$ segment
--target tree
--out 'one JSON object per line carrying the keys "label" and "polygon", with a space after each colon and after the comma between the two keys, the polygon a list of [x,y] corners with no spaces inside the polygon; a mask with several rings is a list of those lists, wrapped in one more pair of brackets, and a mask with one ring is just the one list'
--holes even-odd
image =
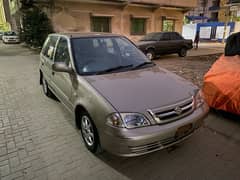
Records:
{"label": "tree", "polygon": [[41,47],[43,44],[48,34],[53,32],[53,30],[51,22],[46,13],[42,11],[39,7],[35,6],[31,1],[27,1],[31,3],[23,4],[24,9],[21,9],[23,15],[22,16],[22,22],[21,37],[24,42],[29,45],[35,47]]}

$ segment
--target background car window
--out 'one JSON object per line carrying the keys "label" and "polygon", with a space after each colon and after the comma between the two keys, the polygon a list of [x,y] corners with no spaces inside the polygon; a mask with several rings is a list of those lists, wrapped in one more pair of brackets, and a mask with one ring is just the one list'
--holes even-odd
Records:
{"label": "background car window", "polygon": [[59,43],[58,43],[54,60],[56,62],[62,62],[68,65],[69,65],[70,59],[68,44],[68,42],[66,38],[60,38]]}
{"label": "background car window", "polygon": [[44,46],[42,52],[43,55],[51,60],[53,60],[53,57],[55,49],[56,43],[58,39],[58,37],[56,36],[50,36],[46,41]]}
{"label": "background car window", "polygon": [[183,38],[177,33],[172,33],[171,38],[173,40],[182,40]]}
{"label": "background car window", "polygon": [[10,32],[4,32],[4,35],[7,36],[13,36],[17,35],[16,32],[12,31],[8,31]]}
{"label": "background car window", "polygon": [[141,39],[140,41],[158,41],[162,39],[163,33],[150,33],[148,34]]}
{"label": "background car window", "polygon": [[162,40],[167,41],[171,39],[170,36],[170,34],[168,33],[164,33],[161,39]]}

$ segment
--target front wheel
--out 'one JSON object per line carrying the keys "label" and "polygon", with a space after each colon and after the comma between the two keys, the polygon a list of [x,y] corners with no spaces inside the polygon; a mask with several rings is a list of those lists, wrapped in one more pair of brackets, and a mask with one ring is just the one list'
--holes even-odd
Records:
{"label": "front wheel", "polygon": [[147,58],[151,60],[153,60],[155,58],[155,54],[154,50],[148,50],[146,54]]}
{"label": "front wheel", "polygon": [[81,120],[81,126],[80,128],[82,137],[84,141],[84,143],[88,150],[92,152],[93,153],[97,153],[98,150],[100,146],[98,132],[97,134],[97,130],[93,122],[90,117],[87,113],[83,113],[80,120]]}
{"label": "front wheel", "polygon": [[182,48],[178,54],[180,57],[185,57],[187,54],[187,49],[186,48]]}

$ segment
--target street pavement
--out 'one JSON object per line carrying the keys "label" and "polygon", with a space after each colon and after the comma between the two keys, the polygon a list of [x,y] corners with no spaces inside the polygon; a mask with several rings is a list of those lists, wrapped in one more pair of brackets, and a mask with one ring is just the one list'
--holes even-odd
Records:
{"label": "street pavement", "polygon": [[224,52],[224,48],[225,44],[221,43],[209,43],[201,42],[200,44],[199,42],[199,47],[198,49],[194,49],[194,48],[189,51],[188,56],[193,56],[208,55],[220,53],[223,53]]}
{"label": "street pavement", "polygon": [[[240,173],[239,169],[240,165],[240,123],[238,119],[235,120],[217,113],[211,112],[203,128],[198,131],[188,140],[179,146],[147,155],[133,158],[122,158],[114,156],[106,152],[96,156],[87,151],[79,134],[79,133],[73,125],[73,117],[64,108],[59,102],[45,97],[39,84],[39,69],[38,71],[39,55],[19,45],[4,45],[0,43],[0,180],[24,179],[45,180],[45,179],[54,180],[68,179],[73,180],[123,180],[127,179],[140,180],[172,180],[176,179],[191,180],[240,180]],[[171,58],[178,58],[176,55]]]}

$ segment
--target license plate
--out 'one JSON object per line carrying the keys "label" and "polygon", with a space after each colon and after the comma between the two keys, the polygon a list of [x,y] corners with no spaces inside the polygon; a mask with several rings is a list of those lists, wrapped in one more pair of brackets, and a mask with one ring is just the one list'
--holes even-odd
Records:
{"label": "license plate", "polygon": [[188,124],[186,125],[185,125],[177,129],[177,131],[175,135],[175,138],[178,139],[188,135],[189,134],[190,134],[193,129],[193,125],[192,124]]}

